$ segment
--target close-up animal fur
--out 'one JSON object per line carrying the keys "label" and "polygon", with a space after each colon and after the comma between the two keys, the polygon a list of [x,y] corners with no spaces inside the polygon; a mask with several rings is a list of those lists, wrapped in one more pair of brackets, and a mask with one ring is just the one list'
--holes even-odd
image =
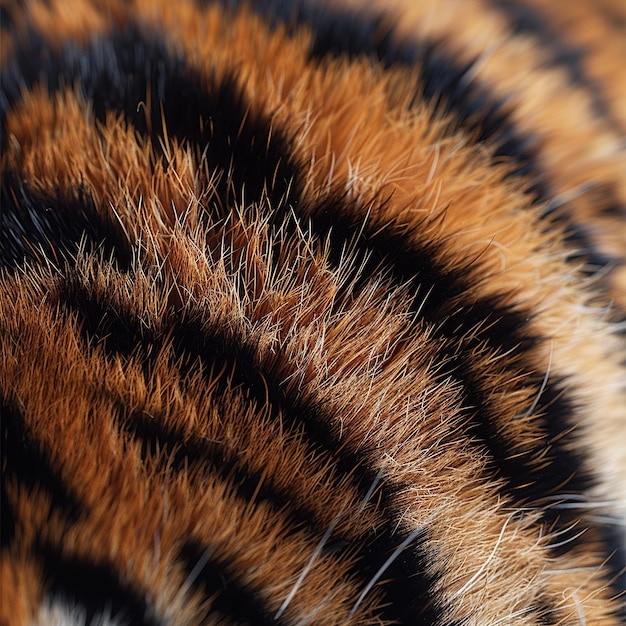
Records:
{"label": "close-up animal fur", "polygon": [[84,626],[234,624],[265,625],[615,625],[626,623],[626,5],[619,0],[16,0],[0,4],[0,406],[2,455],[0,625]]}

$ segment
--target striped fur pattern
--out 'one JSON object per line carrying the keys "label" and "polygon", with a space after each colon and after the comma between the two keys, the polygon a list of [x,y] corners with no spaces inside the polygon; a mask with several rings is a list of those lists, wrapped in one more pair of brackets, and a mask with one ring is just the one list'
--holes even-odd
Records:
{"label": "striped fur pattern", "polygon": [[626,304],[626,8],[622,0],[357,0],[331,1],[26,0],[1,4],[0,408],[2,427],[1,625],[356,624],[500,625],[624,624],[626,497],[626,358],[623,309]]}

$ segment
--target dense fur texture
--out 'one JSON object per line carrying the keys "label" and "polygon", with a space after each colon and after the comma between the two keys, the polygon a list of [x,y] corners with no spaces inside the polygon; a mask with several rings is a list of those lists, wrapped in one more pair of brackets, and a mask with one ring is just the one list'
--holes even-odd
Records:
{"label": "dense fur texture", "polygon": [[626,303],[626,8],[622,0],[372,0],[226,3],[159,0],[29,0],[2,5],[0,319],[0,404],[2,427],[1,623],[15,625],[336,624],[568,624],[623,624],[626,509],[626,358],[623,308]]}

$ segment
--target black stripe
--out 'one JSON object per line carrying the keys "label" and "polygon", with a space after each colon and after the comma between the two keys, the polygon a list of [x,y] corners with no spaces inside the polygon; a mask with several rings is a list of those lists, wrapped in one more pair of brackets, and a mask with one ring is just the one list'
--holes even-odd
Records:
{"label": "black stripe", "polygon": [[[626,529],[621,525],[616,523],[608,526],[604,529],[602,538],[606,543],[610,549],[610,557],[608,564],[611,574],[614,578],[611,587],[618,594],[623,594],[626,590]],[[618,604],[619,616],[626,625],[626,597],[622,595]]]}
{"label": "black stripe", "polygon": [[[411,43],[398,41],[388,18],[381,14],[367,14],[337,7],[323,10],[313,3],[288,1],[276,3],[271,0],[254,0],[246,3],[272,23],[291,26],[308,26],[313,32],[312,58],[321,58],[327,55],[352,57],[367,56],[374,58],[385,67],[397,66],[419,68],[419,83],[416,87],[415,100],[425,99],[435,105],[439,113],[453,113],[450,135],[462,129],[469,140],[492,146],[493,159],[505,159],[510,166],[509,175],[523,177],[528,181],[527,194],[537,202],[549,204],[554,192],[539,159],[539,139],[519,131],[506,110],[506,105],[475,77],[469,82],[467,78],[476,61],[460,64],[452,55],[447,41],[415,40]],[[582,253],[572,253],[569,260],[577,265],[583,256],[587,262],[587,273],[596,275],[596,284],[599,291],[610,293],[604,270],[614,262],[599,250],[591,233],[562,208],[552,208],[549,212],[548,228],[557,223],[566,225],[566,241]],[[232,8],[240,5],[239,0],[224,0],[224,4]],[[619,205],[617,195],[613,192],[613,204]],[[212,4],[216,0],[205,0],[200,4]]]}
{"label": "black stripe", "polygon": [[[241,124],[251,112],[243,106],[235,78],[216,84],[203,85],[200,77],[186,67],[183,59],[167,52],[157,37],[149,41],[130,26],[126,31],[113,34],[109,40],[97,39],[85,50],[69,42],[62,54],[44,53],[42,40],[33,32],[26,46],[19,48],[15,59],[2,74],[2,93],[0,112],[0,138],[4,136],[5,114],[18,101],[21,85],[31,86],[44,74],[51,92],[63,85],[79,82],[88,99],[93,101],[97,117],[102,121],[108,109],[120,112],[143,134],[148,134],[144,107],[137,105],[150,101],[151,137],[158,152],[163,134],[160,105],[163,104],[169,133],[203,147],[210,139],[209,164],[227,172],[232,161],[233,184],[229,187],[224,176],[218,186],[221,202],[233,197],[240,201],[244,182],[249,197],[260,197],[262,188],[272,190],[270,198],[275,205],[283,200],[295,170],[283,164],[276,142],[269,141],[269,126],[249,120]],[[368,17],[350,12],[319,13],[305,6],[296,11],[284,5],[286,19],[302,23],[309,20],[315,34],[311,55],[316,58],[328,54],[355,56],[363,54],[373,55],[385,65],[419,66],[421,71],[419,93],[456,114],[457,125],[451,132],[463,127],[478,141],[494,141],[494,156],[510,156],[515,164],[513,171],[530,179],[534,193],[543,198],[549,197],[531,140],[518,132],[497,101],[474,80],[469,86],[464,79],[473,64],[460,65],[445,53],[445,45],[426,42],[410,45],[396,42],[381,16]],[[146,98],[146,84],[152,96]]]}
{"label": "black stripe", "polygon": [[[603,223],[603,227],[608,231],[619,230],[622,224],[626,223],[626,206],[619,200],[616,188],[609,184],[599,184],[585,191],[585,202],[594,209],[595,216],[584,221],[576,221],[570,210],[563,206],[555,207],[549,203],[545,207],[542,217],[551,228],[555,225],[563,228],[564,238],[574,251],[570,255],[570,260],[579,263],[585,260],[586,266],[582,268],[582,274],[590,276],[594,274],[601,279],[599,287],[607,287],[609,282],[602,276],[607,270],[624,264],[624,260],[620,257],[611,256],[592,244],[597,230],[597,223]],[[618,303],[613,303],[610,313],[610,320],[616,323],[626,320],[626,313]],[[609,292],[609,296],[612,301],[615,296]],[[599,281],[595,280],[594,285]]]}
{"label": "black stripe", "polygon": [[[424,40],[401,41],[395,36],[390,16],[380,13],[369,13],[341,7],[322,7],[306,0],[278,2],[270,0],[251,0],[244,2],[272,24],[282,24],[295,34],[296,27],[307,26],[312,32],[313,40],[310,52],[311,59],[319,59],[327,56],[355,58],[362,56],[374,58],[385,67],[397,66],[419,69],[419,84],[415,85],[415,101],[426,99],[437,106],[438,114],[453,112],[454,116],[449,133],[453,134],[462,128],[470,141],[491,145],[494,158],[505,157],[510,161],[512,175],[527,177],[530,182],[528,193],[542,200],[552,197],[537,152],[537,140],[518,130],[506,111],[505,103],[497,98],[478,79],[466,80],[475,62],[459,63],[449,51],[449,41]],[[230,7],[236,7],[243,3],[238,0],[200,0],[200,4],[224,4]]]}
{"label": "black stripe", "polygon": [[583,48],[566,41],[559,35],[558,30],[552,27],[546,16],[541,14],[540,9],[531,6],[518,0],[489,0],[491,5],[507,17],[514,34],[530,35],[536,39],[545,51],[552,65],[563,68],[566,72],[571,83],[584,89],[591,100],[592,106],[595,114],[609,123],[619,135],[623,136],[625,130],[613,114],[608,100],[603,93],[602,85],[592,79],[585,69],[585,58],[587,51]]}
{"label": "black stripe", "polygon": [[[143,132],[148,132],[144,119],[137,114],[137,103],[145,98],[145,82],[149,82],[154,93],[151,99],[155,108],[163,101],[169,134],[198,145],[201,152],[209,144],[208,157],[216,166],[230,171],[238,190],[246,189],[248,199],[261,198],[263,190],[274,190],[272,206],[276,211],[299,167],[290,160],[285,136],[275,125],[270,136],[270,120],[254,119],[232,88],[234,81],[208,86],[216,92],[206,94],[199,78],[186,68],[182,58],[169,58],[159,41],[141,42],[136,32],[130,29],[106,42],[94,42],[86,54],[94,66],[86,77],[82,65],[73,59],[80,58],[80,50],[71,48],[57,62],[66,83],[78,78],[88,97],[97,99],[97,116],[103,118],[108,107],[123,113]],[[531,459],[510,458],[506,440],[495,428],[497,420],[487,400],[491,391],[471,378],[474,349],[482,342],[517,355],[529,342],[521,331],[525,325],[524,317],[504,310],[492,301],[477,301],[452,311],[446,309],[446,304],[457,299],[460,303],[471,290],[465,282],[437,267],[432,250],[408,250],[403,235],[376,234],[372,229],[364,229],[365,246],[376,253],[370,258],[368,271],[375,272],[380,264],[392,263],[395,276],[402,280],[416,277],[420,284],[420,295],[431,291],[421,314],[438,326],[438,336],[448,342],[446,349],[459,366],[451,372],[463,382],[467,390],[467,406],[476,407],[475,433],[488,447],[496,465],[501,468],[509,483],[508,489],[515,501],[527,503],[528,488],[524,477],[528,471]],[[314,211],[314,227],[322,237],[332,232],[333,253],[338,261],[344,251],[344,242],[351,239],[360,226],[356,220],[348,217],[349,209],[341,198]],[[110,75],[117,76],[135,72],[139,77],[123,89],[121,85],[111,85]],[[458,339],[469,334],[475,337],[461,353],[452,347],[451,337]],[[543,472],[543,491],[552,494],[557,484],[551,472]],[[228,207],[237,193],[226,187],[221,190],[223,206]],[[563,445],[564,467],[577,466]],[[163,130],[154,123],[151,130],[155,146]],[[295,179],[290,200],[295,207],[299,204],[296,192],[299,183]],[[250,150],[259,165],[252,171],[247,165]],[[487,321],[491,321],[489,332],[474,332]],[[262,395],[265,390],[261,380],[254,384]],[[338,448],[324,436],[331,450]],[[280,223],[280,214],[277,210],[273,219]],[[111,65],[102,69],[103,57]],[[211,132],[222,138],[214,142]],[[126,342],[122,331],[117,340]],[[154,112],[151,119],[161,119]],[[310,421],[317,428],[317,420]]]}
{"label": "black stripe", "polygon": [[109,615],[125,623],[141,626],[157,626],[161,622],[152,617],[146,600],[147,594],[145,590],[133,588],[119,579],[121,574],[116,565],[104,563],[95,563],[84,558],[64,555],[57,547],[43,544],[38,547],[37,553],[42,560],[44,579],[48,587],[49,598],[52,602],[56,601],[78,605],[86,611],[85,624],[90,624],[101,615]]}
{"label": "black stripe", "polygon": [[195,574],[191,580],[192,586],[201,589],[205,596],[211,598],[209,615],[216,617],[215,613],[224,618],[228,618],[228,624],[248,624],[262,626],[278,626],[287,622],[280,619],[275,619],[273,613],[267,606],[259,591],[251,588],[237,580],[236,570],[229,568],[227,564],[211,557],[211,547],[204,547],[195,541],[188,541],[183,546],[179,556],[189,572]]}
{"label": "black stripe", "polygon": [[97,210],[88,194],[78,189],[73,200],[63,200],[54,195],[39,192],[19,180],[17,173],[6,167],[3,173],[0,188],[0,267],[13,269],[25,261],[40,262],[49,259],[58,264],[64,259],[74,257],[82,241],[89,242],[93,249],[102,248],[107,256],[114,257],[122,268],[127,268],[131,260],[130,246],[121,228],[101,215]]}
{"label": "black stripe", "polygon": [[[325,533],[328,524],[321,521],[317,513],[297,499],[293,493],[278,488],[273,484],[272,477],[251,469],[247,463],[240,461],[219,442],[210,442],[192,435],[186,436],[174,427],[166,424],[162,416],[137,412],[128,415],[125,405],[117,403],[115,420],[118,427],[140,444],[142,460],[158,458],[166,463],[168,471],[183,472],[188,470],[191,465],[198,463],[202,464],[204,475],[218,476],[220,480],[232,485],[234,496],[246,504],[261,501],[272,508],[274,512],[288,520],[286,527],[290,529],[289,535],[303,529],[308,529],[319,537]],[[328,556],[339,552],[348,547],[350,539],[336,531],[322,548],[322,553]],[[372,533],[368,538],[356,537],[356,541],[370,542],[375,540]],[[355,576],[360,573],[360,567],[352,569]],[[341,489],[338,480],[335,487]]]}
{"label": "black stripe", "polygon": [[[92,102],[96,118],[104,123],[107,112],[122,113],[138,132],[150,138],[156,151],[166,158],[162,151],[162,141],[166,135],[161,120],[167,120],[167,134],[202,150],[211,145],[206,153],[210,172],[223,172],[216,187],[219,199],[212,209],[222,208],[224,218],[233,204],[254,199],[278,209],[287,201],[289,185],[296,171],[283,157],[288,152],[283,141],[274,138],[269,120],[257,120],[254,112],[243,101],[235,78],[227,77],[219,83],[210,78],[204,79],[186,65],[184,58],[169,53],[159,36],[143,36],[130,24],[125,31],[113,33],[109,39],[96,39],[85,50],[75,43],[67,43],[60,54],[49,51],[40,37],[31,32],[27,45],[18,48],[14,59],[0,75],[0,145],[6,150],[6,115],[19,102],[22,88],[35,85],[43,74],[50,93],[66,85],[77,85],[86,98]],[[12,267],[26,258],[37,258],[32,249],[40,247],[54,259],[57,254],[74,253],[82,236],[102,242],[106,250],[114,250],[121,267],[128,267],[131,255],[129,246],[119,226],[104,221],[85,194],[79,194],[75,206],[62,201],[52,191],[47,195],[34,192],[8,171],[2,183],[2,227],[5,234],[0,251],[0,263]],[[151,102],[151,109],[139,105]]]}
{"label": "black stripe", "polygon": [[[562,390],[567,387],[566,382],[551,375],[537,403],[536,414],[545,414],[542,422],[548,435],[547,439],[537,443],[536,449],[512,455],[508,439],[497,430],[501,420],[491,398],[492,392],[484,365],[477,369],[476,356],[485,345],[500,355],[498,367],[509,370],[513,376],[517,373],[534,371],[526,356],[538,345],[539,339],[528,334],[527,322],[530,317],[500,305],[497,298],[487,299],[472,298],[472,288],[459,273],[443,270],[434,260],[437,249],[422,244],[421,249],[409,246],[405,236],[373,227],[363,227],[359,243],[364,261],[354,263],[363,270],[363,283],[344,281],[355,291],[365,286],[366,282],[382,268],[387,268],[397,284],[411,283],[414,287],[414,308],[420,311],[419,318],[432,324],[431,336],[439,341],[439,361],[447,363],[446,374],[451,374],[462,383],[465,397],[464,406],[475,408],[469,426],[469,433],[486,446],[494,469],[499,470],[508,483],[504,490],[519,504],[530,504],[564,489],[569,493],[583,493],[592,483],[590,477],[583,474],[581,456],[570,449],[561,436],[571,429],[574,406]],[[314,230],[321,237],[330,241],[328,249],[331,262],[337,267],[345,251],[345,241],[353,241],[358,225],[349,223],[349,209],[337,198],[326,210],[321,208],[311,222]],[[544,455],[548,446],[553,451],[547,456],[556,460],[551,466],[538,467],[536,460]],[[542,386],[543,376],[528,378],[528,383],[538,389]],[[546,510],[546,523],[556,523],[556,516]],[[568,522],[562,518],[562,527]]]}
{"label": "black stripe", "polygon": [[4,5],[0,5],[0,29],[4,31],[10,32],[14,25],[14,21],[12,16],[10,12]]}
{"label": "black stripe", "polygon": [[[450,292],[461,303],[469,287],[457,277],[450,276],[437,267],[431,251],[417,253],[413,250],[412,261],[418,255],[417,263],[408,274],[404,274],[404,270],[396,268],[401,261],[398,254],[394,260],[389,246],[396,242],[387,237],[387,233],[377,239],[375,233],[366,229],[363,237],[366,247],[374,247],[379,259],[386,265],[391,257],[394,267],[394,275],[416,277],[420,284],[420,293],[425,294],[429,290],[423,286],[429,284],[435,287],[434,294],[427,299],[424,315],[428,315],[436,324],[445,318],[447,327],[440,327],[439,336],[443,338],[460,338],[472,333],[474,322],[483,323],[486,319],[494,322],[488,333],[483,332],[476,335],[483,341],[493,342],[492,335],[496,336],[495,347],[504,350],[504,346],[520,341],[527,346],[529,342],[524,337],[523,329],[525,321],[522,316],[512,315],[510,311],[502,311],[490,302],[482,301],[466,304],[462,312],[446,311],[442,303],[449,302]],[[283,156],[288,154],[283,137],[277,139],[278,131],[274,128],[269,142],[253,141],[258,136],[269,138],[269,125],[267,120],[257,120],[255,124],[250,120],[250,135],[244,134],[250,138],[241,144],[242,149],[237,157],[232,160],[234,170],[233,179],[237,184],[237,189],[245,189],[250,192],[250,198],[255,197],[253,191],[259,196],[263,188],[268,186],[271,190],[275,172],[279,172],[277,188],[279,192],[273,199],[282,198],[287,188],[287,183],[298,169]],[[516,500],[519,501],[519,494],[515,494],[515,482],[521,482],[520,473],[514,471],[516,463],[523,471],[523,476],[528,473],[528,464],[513,459],[509,459],[505,441],[494,431],[495,421],[488,404],[489,389],[484,389],[485,385],[470,379],[464,379],[464,385],[469,391],[466,399],[468,406],[477,406],[476,417],[483,421],[478,423],[477,429],[484,429],[484,438],[493,449],[492,455],[497,459],[499,454],[503,458],[498,460],[498,464],[510,465],[507,478],[512,482]],[[126,104],[120,109],[127,115],[136,115],[136,103],[145,97],[145,81],[148,77],[156,96],[151,101],[156,102],[167,93],[173,102],[181,103],[176,98],[176,93],[185,93],[200,97],[204,97],[196,82],[190,89],[178,89],[170,90],[166,77],[167,72],[160,67],[165,67],[167,59],[159,62],[146,74],[145,67],[147,56],[153,53],[153,48],[146,52],[145,43],[137,42],[134,49],[131,45],[132,54],[123,52],[123,48],[117,47],[121,55],[131,56],[131,66],[137,70],[138,65],[144,68],[142,87],[143,97],[129,96],[123,91]],[[216,163],[227,169],[231,164],[231,153],[234,148],[231,144],[233,139],[237,139],[241,120],[245,118],[246,108],[236,108],[240,103],[230,88],[217,103],[209,104],[208,111],[215,111],[215,115],[221,115],[220,126],[229,129],[222,135],[225,139],[216,141],[216,146],[226,147],[213,157]],[[170,134],[179,133],[180,137],[193,141],[198,141],[202,148],[211,137],[205,135],[202,128],[209,128],[209,117],[203,117],[205,122],[203,127],[198,123],[198,118],[193,115],[182,116],[180,123],[175,114],[176,108],[166,107],[169,116],[168,121]],[[337,206],[332,207],[334,215],[332,222],[333,232],[338,228],[344,229],[349,240],[359,227],[359,223],[354,223],[347,216],[350,207],[343,207],[340,200]],[[477,345],[475,340],[474,345],[470,343],[462,353],[453,352],[450,343],[446,348],[457,360],[458,366],[453,373],[459,377],[466,370],[472,372],[472,350]],[[255,146],[264,145],[264,150],[254,153],[260,161],[260,175],[246,168],[248,153]],[[174,69],[178,69],[176,83],[176,87],[186,87],[188,78],[182,62],[178,65],[174,64]],[[99,101],[102,107],[111,107],[115,110],[119,110],[120,104],[108,102],[102,94],[93,89],[87,94],[92,97],[98,94],[103,96]],[[333,238],[334,254],[343,249],[343,241],[336,234]],[[192,103],[190,110],[203,114],[205,103]],[[546,493],[552,493],[555,484],[545,472],[547,481]],[[238,193],[226,188],[221,191],[227,200],[233,198],[232,193]],[[105,83],[105,91],[109,100],[114,90],[109,83]],[[314,227],[324,235],[325,226],[318,222]],[[516,368],[523,366],[516,356],[514,360]],[[297,204],[298,199],[295,192],[292,196],[292,204]],[[433,299],[440,299],[440,304],[432,306]],[[315,428],[319,428],[320,421],[312,420]],[[402,241],[401,251],[406,251],[406,242]],[[132,119],[141,128],[141,119]],[[522,352],[518,346],[512,355]],[[509,328],[515,329],[515,333],[507,334]],[[566,415],[570,412],[562,408],[560,412]],[[228,114],[216,109],[211,107],[223,108]],[[128,45],[128,37],[120,39]],[[160,112],[157,118],[154,114],[151,119],[160,119]],[[229,159],[225,165],[220,159]],[[99,72],[95,72],[90,76],[97,77]],[[258,386],[263,392],[263,400],[265,387]],[[232,95],[235,100],[228,100]],[[157,132],[153,126],[152,133]],[[270,151],[267,145],[273,146]],[[104,109],[98,113],[103,115]],[[346,209],[342,217],[342,209]],[[84,76],[81,81],[87,80]],[[168,71],[172,68],[170,63]],[[128,106],[129,100],[132,106]]]}
{"label": "black stripe", "polygon": [[[470,140],[492,146],[493,158],[507,157],[511,166],[510,174],[527,178],[531,183],[528,193],[544,199],[548,194],[544,171],[539,164],[536,139],[520,132],[505,111],[504,102],[498,99],[475,78],[468,82],[467,77],[475,64],[474,60],[462,64],[454,60],[447,50],[448,43],[426,40],[418,42],[400,42],[395,39],[391,27],[385,27],[384,16],[365,17],[360,14],[334,12],[325,19],[332,20],[332,25],[324,24],[314,30],[315,38],[311,53],[312,58],[320,58],[327,55],[356,57],[362,55],[373,56],[386,67],[398,66],[419,68],[419,83],[416,87],[415,101],[424,99],[435,105],[439,115],[453,112],[454,116],[449,131],[452,135],[461,128]],[[344,40],[339,33],[347,33]]]}
{"label": "black stripe", "polygon": [[245,502],[253,502],[252,497],[269,505],[276,513],[280,513],[290,520],[290,527],[295,531],[301,528],[309,528],[318,534],[323,534],[326,528],[313,510],[296,501],[294,495],[276,488],[272,483],[271,476],[265,477],[257,471],[253,471],[246,463],[240,461],[219,442],[211,442],[192,436],[186,436],[171,425],[166,425],[163,417],[136,412],[128,416],[125,406],[118,404],[116,422],[121,431],[128,434],[141,444],[141,455],[144,462],[149,458],[161,458],[176,472],[186,471],[191,464],[199,463],[203,466],[205,474],[215,475],[225,482],[232,483],[235,496]]}
{"label": "black stripe", "polygon": [[[331,416],[324,414],[322,407],[300,395],[287,395],[281,376],[267,368],[261,370],[253,347],[218,328],[208,328],[200,320],[172,310],[170,319],[163,319],[161,331],[156,333],[130,313],[89,293],[81,284],[68,276],[64,289],[58,293],[59,309],[78,314],[78,322],[86,342],[99,344],[112,356],[129,356],[139,345],[144,347],[143,362],[147,378],[151,375],[151,358],[160,353],[166,341],[173,341],[172,361],[184,374],[192,371],[199,361],[205,371],[224,371],[225,375],[216,384],[215,391],[224,393],[233,388],[241,388],[257,406],[268,406],[275,420],[281,419],[287,431],[303,432],[312,448],[312,454],[329,453],[335,470],[352,482],[363,497],[377,477],[368,467],[368,453],[350,451],[331,429]],[[433,578],[428,574],[429,558],[424,547],[429,539],[425,532],[412,543],[411,552],[401,559],[396,559],[386,571],[386,582],[383,588],[387,605],[381,609],[384,619],[401,624],[450,624],[443,619],[442,607],[436,603]],[[378,508],[388,521],[373,537],[358,537],[353,543],[366,542],[355,569],[355,576],[363,580],[364,585],[378,570],[385,560],[408,535],[397,529],[399,515],[393,505],[399,487],[382,480],[377,493]],[[146,437],[146,445],[153,445],[155,434],[144,431],[137,434]]]}
{"label": "black stripe", "polygon": [[[510,371],[512,379],[518,373],[533,371],[534,367],[528,360],[528,353],[538,346],[539,338],[528,335],[527,322],[530,317],[500,305],[497,298],[471,300],[472,286],[457,272],[447,271],[435,264],[436,249],[423,244],[421,249],[409,246],[403,233],[395,234],[391,229],[381,230],[375,226],[359,228],[358,221],[351,222],[350,207],[340,198],[336,198],[315,209],[310,221],[313,231],[330,245],[326,247],[332,265],[338,267],[345,253],[347,241],[353,248],[360,248],[361,254],[353,265],[362,271],[362,279],[346,279],[336,298],[338,303],[349,297],[348,290],[358,293],[377,272],[390,272],[397,284],[411,283],[414,287],[414,308],[420,311],[420,319],[432,323],[432,338],[439,341],[439,361],[447,363],[446,372],[463,384],[465,406],[474,408],[466,433],[475,438],[480,452],[486,452],[491,460],[488,477],[495,473],[506,481],[502,491],[518,506],[544,507],[546,497],[561,493],[583,494],[592,487],[594,480],[584,471],[583,452],[570,449],[566,434],[572,429],[576,406],[566,394],[567,382],[552,374],[534,408],[538,423],[545,429],[546,437],[529,450],[512,452],[509,439],[500,429],[503,423],[491,398],[493,390],[484,367],[477,369],[476,356],[484,345],[499,353],[499,366]],[[573,510],[557,511],[549,508],[540,510],[542,523],[572,540],[562,549],[569,550],[585,537],[577,538],[572,526],[580,516]],[[527,385],[538,390],[543,386],[543,375],[528,375]],[[607,546],[611,545],[601,527],[598,531]],[[355,232],[360,232],[360,239],[355,242]],[[424,294],[430,294],[424,303]]]}
{"label": "black stripe", "polygon": [[[464,384],[466,405],[476,408],[469,431],[487,446],[489,454],[509,485],[505,490],[519,504],[532,504],[560,491],[583,494],[594,482],[582,469],[582,453],[571,451],[562,435],[571,429],[575,406],[559,389],[567,388],[566,382],[551,377],[536,407],[536,414],[544,413],[543,424],[549,435],[547,440],[523,455],[512,456],[506,439],[497,430],[498,418],[488,400],[492,390],[474,373],[472,365],[474,350],[483,342],[508,354],[509,367],[516,366],[522,371],[533,371],[522,355],[532,349],[535,339],[525,335],[525,317],[498,305],[497,301],[478,300],[469,306],[446,310],[445,303],[472,292],[460,276],[447,275],[434,265],[433,251],[408,249],[404,236],[364,228],[361,244],[374,254],[366,262],[365,277],[391,261],[394,275],[400,282],[411,278],[420,287],[415,300],[421,315],[437,327],[436,338],[469,338],[463,349],[454,356],[457,364],[452,373]],[[397,43],[383,16],[371,16],[339,9],[325,12],[307,3],[269,3],[265,0],[252,0],[252,8],[275,22],[310,26],[314,36],[311,56],[316,59],[327,55],[355,57],[362,55],[372,56],[385,65],[419,66],[424,96],[446,110],[454,112],[459,125],[481,142],[492,141],[496,147],[492,155],[511,157],[516,164],[513,173],[530,179],[533,185],[528,191],[539,200],[549,199],[548,183],[535,153],[535,142],[518,131],[498,101],[475,79],[468,85],[465,76],[474,64],[460,65],[445,52],[446,44],[433,42]],[[313,228],[322,238],[329,237],[334,242],[330,252],[336,264],[342,256],[345,241],[352,241],[361,224],[349,222],[349,210],[341,211],[342,199],[336,199],[314,212]],[[598,269],[604,268],[608,261],[594,246],[582,227],[568,217],[566,237],[584,251],[586,260]],[[564,532],[576,518],[576,514],[561,514],[548,510],[543,512],[544,524]],[[537,462],[548,446],[550,463],[539,466]],[[430,293],[425,305],[421,307],[420,294]],[[605,533],[599,529],[606,545],[612,545]],[[535,377],[535,388],[541,388],[541,377]],[[226,5],[239,6],[238,0],[230,0]],[[472,334],[472,327],[484,329]]]}
{"label": "black stripe", "polygon": [[281,141],[274,141],[270,124],[256,119],[255,111],[246,107],[234,77],[226,77],[218,82],[212,77],[202,77],[187,65],[185,59],[167,50],[164,41],[156,34],[145,34],[129,23],[124,31],[114,31],[107,39],[93,39],[85,49],[74,42],[68,42],[60,54],[44,49],[44,43],[35,33],[30,34],[27,45],[19,47],[13,61],[1,76],[3,92],[0,101],[0,125],[2,136],[6,135],[6,114],[19,100],[21,88],[36,84],[43,74],[50,94],[65,85],[77,85],[86,99],[92,103],[96,118],[104,122],[107,112],[122,113],[140,134],[151,139],[155,150],[166,158],[162,150],[162,141],[165,135],[161,120],[167,120],[167,131],[170,136],[203,149],[210,144],[207,156],[210,173],[215,170],[230,173],[230,177],[222,175],[217,185],[219,197],[225,207],[249,197],[257,199],[267,193],[272,206],[277,207],[284,201],[294,172],[283,164]]}
{"label": "black stripe", "polygon": [[69,521],[76,521],[83,507],[82,503],[51,462],[45,447],[36,440],[27,425],[23,414],[13,405],[8,403],[0,390],[0,419],[2,431],[1,448],[2,470],[2,505],[0,546],[7,547],[13,540],[16,528],[21,523],[9,501],[6,489],[10,483],[30,492],[43,491],[49,496],[52,506],[66,516]]}
{"label": "black stripe", "polygon": [[[604,277],[605,270],[615,265],[617,260],[599,249],[593,242],[594,236],[592,223],[581,222],[576,220],[571,211],[562,207],[555,208],[548,203],[542,213],[542,228],[547,231],[557,229],[562,230],[563,240],[568,246],[570,250],[567,257],[567,261],[578,266],[577,270],[581,276],[589,277],[594,276],[598,278],[598,291],[606,295],[609,294],[609,284]],[[618,318],[619,312],[613,310],[613,314]]]}

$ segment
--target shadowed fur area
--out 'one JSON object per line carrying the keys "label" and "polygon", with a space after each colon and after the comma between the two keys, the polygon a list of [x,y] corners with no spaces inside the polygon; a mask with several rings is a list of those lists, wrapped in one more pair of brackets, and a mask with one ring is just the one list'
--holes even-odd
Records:
{"label": "shadowed fur area", "polygon": [[626,5],[618,0],[48,0],[0,1],[0,402],[1,448],[0,623],[19,626],[334,625],[620,625],[626,618]]}

